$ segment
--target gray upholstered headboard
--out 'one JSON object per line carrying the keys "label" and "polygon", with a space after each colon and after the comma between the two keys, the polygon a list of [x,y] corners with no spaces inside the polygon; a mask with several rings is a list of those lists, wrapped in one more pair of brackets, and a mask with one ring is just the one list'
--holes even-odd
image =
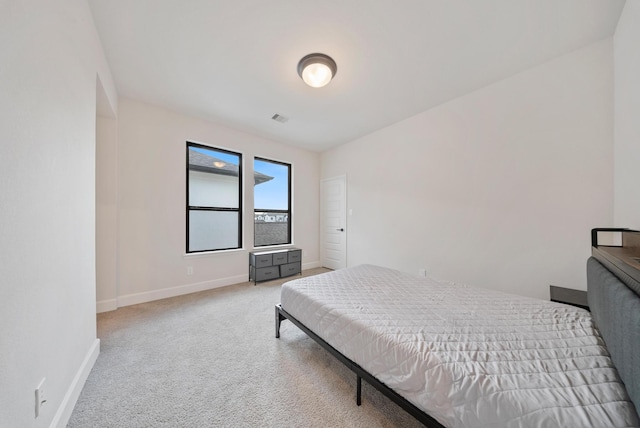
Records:
{"label": "gray upholstered headboard", "polygon": [[590,257],[587,262],[588,301],[595,323],[605,342],[612,359],[638,413],[640,413],[640,297],[594,257]]}

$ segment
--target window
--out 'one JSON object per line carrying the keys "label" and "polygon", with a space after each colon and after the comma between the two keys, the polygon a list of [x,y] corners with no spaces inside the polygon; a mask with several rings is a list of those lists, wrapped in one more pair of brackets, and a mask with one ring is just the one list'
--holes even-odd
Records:
{"label": "window", "polygon": [[241,248],[242,243],[242,194],[241,190],[242,178],[242,155],[238,153],[187,142],[187,207],[186,212],[187,235],[186,249],[187,253]]}
{"label": "window", "polygon": [[284,163],[255,157],[254,162],[254,243],[254,247],[291,243],[291,226],[292,222],[291,207],[291,165]]}

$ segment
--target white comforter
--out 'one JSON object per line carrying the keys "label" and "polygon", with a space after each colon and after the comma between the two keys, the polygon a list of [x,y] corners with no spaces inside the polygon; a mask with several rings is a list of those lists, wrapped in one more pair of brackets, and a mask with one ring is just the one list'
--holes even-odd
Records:
{"label": "white comforter", "polygon": [[291,281],[283,285],[281,295],[282,307],[343,354],[447,427],[607,427],[640,426],[640,422],[588,312],[575,307],[477,288],[439,282],[372,265],[364,265]]}

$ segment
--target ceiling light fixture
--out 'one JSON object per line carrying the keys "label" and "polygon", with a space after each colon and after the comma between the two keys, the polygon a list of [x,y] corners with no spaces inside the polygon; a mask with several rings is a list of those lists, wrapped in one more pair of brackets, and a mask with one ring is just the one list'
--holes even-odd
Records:
{"label": "ceiling light fixture", "polygon": [[337,66],[334,60],[330,57],[321,53],[312,53],[304,57],[299,61],[297,69],[298,73],[305,83],[311,87],[318,88],[325,86],[330,82],[337,72]]}

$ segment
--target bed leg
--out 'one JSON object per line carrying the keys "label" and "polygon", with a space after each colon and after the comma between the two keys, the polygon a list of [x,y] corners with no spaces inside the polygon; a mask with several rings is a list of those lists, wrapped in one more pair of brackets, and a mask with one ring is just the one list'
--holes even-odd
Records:
{"label": "bed leg", "polygon": [[356,400],[357,406],[360,406],[361,404],[361,391],[362,379],[360,375],[357,375],[357,393]]}
{"label": "bed leg", "polygon": [[278,338],[280,337],[280,325],[282,320],[286,319],[285,317],[281,315],[279,309],[279,305],[275,305],[275,337]]}

